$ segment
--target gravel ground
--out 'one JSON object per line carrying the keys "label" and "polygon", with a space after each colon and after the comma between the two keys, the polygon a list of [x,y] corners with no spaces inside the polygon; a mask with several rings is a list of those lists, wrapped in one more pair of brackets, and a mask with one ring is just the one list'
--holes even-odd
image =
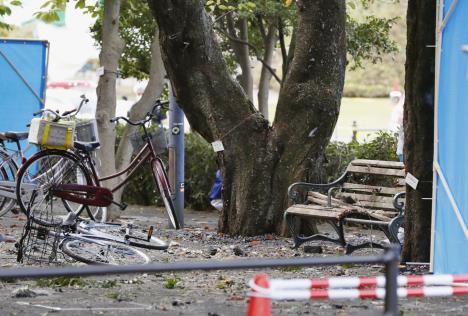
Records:
{"label": "gravel ground", "polygon": [[[60,278],[18,281],[0,281],[0,293],[1,315],[110,315],[244,315],[247,307],[247,282],[259,271],[251,270],[227,271],[124,275],[82,278]],[[167,251],[145,251],[154,262],[164,262],[237,259],[246,258],[287,258],[311,256],[330,256],[343,254],[340,248],[329,244],[321,244],[322,254],[306,254],[303,247],[297,250],[293,249],[291,239],[271,235],[243,238],[232,238],[216,233],[218,213],[214,212],[187,212],[185,216],[186,228],[178,231],[161,229],[166,222],[162,211],[149,207],[134,207],[125,210],[123,218],[143,226],[154,225],[159,228],[155,234],[172,243]],[[376,315],[383,311],[383,301],[283,301],[272,303],[273,315]],[[468,297],[447,298],[400,299],[400,308],[404,315],[468,315]],[[346,265],[328,267],[271,269],[261,270],[273,278],[308,278],[353,275],[379,275],[384,271],[381,265],[358,266]],[[8,214],[0,219],[0,234],[18,238],[26,219],[21,215]],[[0,268],[5,269],[19,267],[16,261],[14,242],[0,242]],[[384,238],[378,231],[350,231],[352,241],[371,235],[376,241]],[[414,266],[401,270],[402,274],[427,272],[423,266]],[[365,249],[361,254],[378,253],[379,249]],[[321,229],[329,229],[324,225]]]}

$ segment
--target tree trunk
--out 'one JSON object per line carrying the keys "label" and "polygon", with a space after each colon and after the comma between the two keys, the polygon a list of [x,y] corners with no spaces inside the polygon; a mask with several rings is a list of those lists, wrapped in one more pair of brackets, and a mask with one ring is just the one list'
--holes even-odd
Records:
{"label": "tree trunk", "polygon": [[404,261],[428,262],[430,253],[431,205],[432,187],[434,104],[434,85],[435,51],[433,46],[435,43],[436,1],[418,0],[410,0],[408,4],[407,21],[408,31],[405,87],[406,95],[404,110],[404,123],[405,139],[404,150],[406,170],[420,180],[416,191],[407,186],[405,222],[405,241],[402,256]]}
{"label": "tree trunk", "polygon": [[241,68],[242,72],[239,81],[249,99],[253,102],[253,78],[252,74],[249,50],[249,46],[243,43],[244,42],[248,42],[248,27],[246,19],[239,19],[237,22],[237,27],[239,30],[239,35],[237,35],[235,24],[233,20],[232,14],[228,14],[226,18],[227,19],[227,23],[229,35],[233,38],[238,38],[241,42],[237,42],[237,41],[231,39],[230,43],[232,47],[237,61]]}
{"label": "tree trunk", "polygon": [[[159,32],[156,28],[151,47],[151,56],[152,56],[149,75],[149,80],[140,100],[134,104],[130,110],[129,119],[134,121],[143,119],[146,113],[150,111],[155,101],[162,93],[164,86],[165,71],[161,55],[159,41]],[[129,140],[131,135],[137,132],[137,127],[127,124],[123,132],[116,155],[116,170],[123,170],[130,162],[133,151],[133,148]],[[123,187],[122,189],[114,193],[114,199],[120,202],[123,191]],[[123,179],[126,176],[122,176]]]}
{"label": "tree trunk", "polygon": [[297,2],[299,21],[296,38],[295,54],[281,91],[275,120],[271,128],[267,120],[254,108],[240,87],[230,76],[214,34],[211,21],[204,9],[204,0],[147,0],[159,25],[163,59],[176,96],[193,129],[209,141],[222,140],[225,149],[217,155],[223,178],[223,190],[224,208],[221,215],[219,229],[223,232],[236,235],[253,235],[280,231],[282,223],[282,214],[286,207],[286,188],[292,182],[302,179],[307,161],[315,159],[324,149],[332,133],[338,116],[343,87],[346,62],[345,37],[345,0],[305,0]]}
{"label": "tree trunk", "polygon": [[[259,81],[258,102],[258,106],[259,110],[268,121],[269,115],[269,111],[268,106],[270,83],[272,77],[272,73],[263,64]],[[263,59],[265,63],[271,67],[272,63],[273,55],[276,47],[276,43],[278,39],[277,28],[275,24],[271,24],[268,30],[267,36],[265,39],[265,49]]]}
{"label": "tree trunk", "polygon": [[[97,90],[97,103],[96,116],[101,147],[98,153],[99,157],[101,175],[109,175],[115,173],[115,126],[108,121],[115,116],[116,102],[116,81],[118,73],[118,63],[123,47],[123,43],[119,36],[119,24],[120,0],[105,0],[104,5],[103,27],[102,40],[102,47],[100,55],[100,64],[104,69],[104,73],[99,79]],[[114,207],[108,208],[108,214],[111,219],[115,217]],[[107,181],[106,185],[111,186],[116,182],[114,181]]]}

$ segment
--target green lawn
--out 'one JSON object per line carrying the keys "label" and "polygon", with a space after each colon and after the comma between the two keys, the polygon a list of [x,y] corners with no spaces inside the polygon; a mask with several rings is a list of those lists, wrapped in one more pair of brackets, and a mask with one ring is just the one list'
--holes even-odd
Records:
{"label": "green lawn", "polygon": [[358,132],[358,140],[364,140],[368,134],[375,130],[384,130],[388,128],[391,114],[394,105],[391,103],[389,98],[343,98],[339,118],[334,132],[333,139],[343,141],[350,141],[352,134],[352,129],[353,121],[356,121],[358,130],[360,129],[365,130]]}
{"label": "green lawn", "polygon": [[[362,129],[363,131],[358,132],[358,140],[363,141],[369,138],[368,134],[373,134],[377,130],[384,130],[388,128],[391,114],[394,105],[391,103],[389,98],[343,98],[339,118],[332,139],[341,141],[350,142],[352,135],[352,127],[353,121],[356,121],[358,129]],[[276,101],[277,100],[270,102],[270,121],[272,121],[274,117]]]}

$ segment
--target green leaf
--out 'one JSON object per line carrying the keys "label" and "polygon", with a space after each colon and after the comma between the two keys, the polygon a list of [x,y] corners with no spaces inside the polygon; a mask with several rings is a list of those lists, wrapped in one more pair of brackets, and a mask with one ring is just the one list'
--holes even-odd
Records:
{"label": "green leaf", "polygon": [[78,0],[75,5],[75,8],[80,9],[84,9],[86,5],[86,1],[84,0]]}

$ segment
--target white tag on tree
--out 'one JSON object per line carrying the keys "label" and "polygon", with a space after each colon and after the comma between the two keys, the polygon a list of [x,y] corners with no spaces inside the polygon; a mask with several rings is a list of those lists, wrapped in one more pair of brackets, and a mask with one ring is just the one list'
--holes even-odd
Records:
{"label": "white tag on tree", "polygon": [[211,143],[211,144],[213,148],[214,151],[217,152],[224,151],[224,147],[222,141],[220,140],[218,140]]}
{"label": "white tag on tree", "polygon": [[98,77],[102,76],[103,74],[104,76],[104,67],[101,67],[97,68],[96,72]]}
{"label": "white tag on tree", "polygon": [[408,172],[405,179],[406,184],[408,185],[415,190],[416,190],[417,186],[419,182],[419,181],[415,176]]}

